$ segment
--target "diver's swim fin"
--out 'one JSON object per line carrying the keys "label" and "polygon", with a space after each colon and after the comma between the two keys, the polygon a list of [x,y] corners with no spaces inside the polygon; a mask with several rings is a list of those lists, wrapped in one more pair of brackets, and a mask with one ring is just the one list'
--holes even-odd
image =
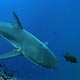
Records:
{"label": "diver's swim fin", "polygon": [[17,56],[18,56],[22,53],[21,52],[15,49],[14,50],[8,53],[2,54],[0,55],[0,59],[4,59],[11,58]]}

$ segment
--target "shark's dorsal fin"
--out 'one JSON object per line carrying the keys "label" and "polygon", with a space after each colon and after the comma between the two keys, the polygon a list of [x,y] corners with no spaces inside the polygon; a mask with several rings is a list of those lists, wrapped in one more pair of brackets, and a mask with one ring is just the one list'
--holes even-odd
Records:
{"label": "shark's dorsal fin", "polygon": [[13,26],[14,24],[14,28],[21,29],[23,29],[19,19],[15,12],[13,12],[14,22]]}

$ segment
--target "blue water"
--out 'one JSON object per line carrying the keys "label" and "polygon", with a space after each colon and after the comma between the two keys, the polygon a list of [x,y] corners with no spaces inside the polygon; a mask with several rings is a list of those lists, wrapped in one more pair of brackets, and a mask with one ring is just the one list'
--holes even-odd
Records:
{"label": "blue water", "polygon": [[[11,59],[3,60],[0,62],[5,62],[9,69],[10,68],[15,69],[16,73],[18,73],[21,75],[19,76],[24,76],[24,79],[21,80],[80,80],[80,1],[78,0],[1,0],[0,3],[0,21],[8,22],[13,23],[13,17],[12,13],[14,10],[17,14],[20,20],[23,27],[24,28],[28,31],[35,35],[36,36],[42,41],[44,42],[48,41],[48,47],[53,51],[57,58],[59,62],[59,65],[57,69],[53,70],[46,70],[34,64],[26,59],[22,56],[16,57]],[[2,37],[0,40],[0,53],[2,54],[12,50],[14,47],[4,39]],[[78,63],[76,64],[72,64],[68,62],[66,62],[62,55],[66,53],[68,51],[72,54],[76,56],[78,60]]]}

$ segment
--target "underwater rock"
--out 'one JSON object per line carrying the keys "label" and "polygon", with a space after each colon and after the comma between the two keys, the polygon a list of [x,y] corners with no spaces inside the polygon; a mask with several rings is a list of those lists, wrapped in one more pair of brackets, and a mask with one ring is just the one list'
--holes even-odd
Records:
{"label": "underwater rock", "polygon": [[72,63],[78,63],[78,62],[77,58],[68,52],[65,53],[67,54],[63,54],[63,56],[66,60],[67,61],[68,61]]}

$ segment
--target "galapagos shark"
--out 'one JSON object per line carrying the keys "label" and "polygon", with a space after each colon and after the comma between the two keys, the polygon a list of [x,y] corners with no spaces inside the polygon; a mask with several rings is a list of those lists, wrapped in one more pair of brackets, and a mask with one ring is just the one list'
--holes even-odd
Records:
{"label": "galapagos shark", "polygon": [[0,55],[0,60],[3,59],[5,59],[15,57],[21,55],[22,55],[27,59],[28,59],[34,63],[35,63],[40,66],[46,69],[56,69],[58,65],[58,61],[56,57],[52,51],[47,47],[47,45],[42,42],[37,38],[29,32],[24,29],[23,28],[18,17],[15,12],[13,12],[13,16],[14,20],[13,24],[5,22],[0,22],[0,36],[10,42],[14,47],[15,48],[11,51],[7,53],[3,54]]}

